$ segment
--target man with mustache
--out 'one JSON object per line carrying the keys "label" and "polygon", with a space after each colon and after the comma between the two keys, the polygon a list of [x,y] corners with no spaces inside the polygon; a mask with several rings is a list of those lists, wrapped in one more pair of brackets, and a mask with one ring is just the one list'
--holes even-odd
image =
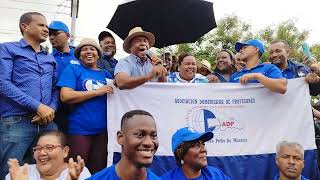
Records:
{"label": "man with mustache", "polygon": [[276,148],[276,163],[279,169],[279,174],[277,174],[274,178],[274,180],[308,180],[308,179],[302,176],[301,173],[304,167],[304,152],[303,147],[299,144],[294,142],[290,142],[284,141],[278,144]]}
{"label": "man with mustache", "polygon": [[45,42],[48,37],[49,32],[46,19],[43,15],[37,12],[28,12],[20,16],[19,27],[23,37],[19,42],[11,42],[0,44],[0,137],[0,179],[3,180],[8,171],[8,167],[7,162],[9,158],[16,158],[19,162],[23,162],[24,156],[39,132],[50,130],[56,130],[56,125],[52,122],[56,114],[54,114],[58,104],[58,89],[55,88],[55,83],[57,78],[55,74],[56,66],[56,62],[53,56],[49,54],[39,43]]}
{"label": "man with mustache", "polygon": [[141,110],[133,110],[124,114],[121,120],[121,126],[120,131],[117,132],[117,140],[118,144],[122,147],[121,157],[120,161],[116,164],[109,167],[95,174],[87,180],[98,180],[102,179],[107,180],[160,180],[160,178],[146,168],[152,163],[154,155],[158,148],[159,144],[157,134],[157,129],[155,121],[152,115],[148,112]]}
{"label": "man with mustache", "polygon": [[115,76],[115,84],[121,89],[132,89],[141,85],[149,81],[166,82],[166,77],[167,71],[162,62],[157,58],[151,57],[151,61],[147,56],[146,50],[147,50],[153,46],[155,42],[155,38],[153,34],[149,32],[143,31],[141,27],[136,27],[129,31],[128,35],[124,41],[123,46],[124,51],[130,54],[130,55],[120,60],[116,66],[114,74]]}

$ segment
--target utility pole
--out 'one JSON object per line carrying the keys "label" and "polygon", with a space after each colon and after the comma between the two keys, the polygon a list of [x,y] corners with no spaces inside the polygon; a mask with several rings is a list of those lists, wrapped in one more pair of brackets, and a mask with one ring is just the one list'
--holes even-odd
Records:
{"label": "utility pole", "polygon": [[73,46],[74,44],[75,36],[76,20],[78,16],[79,4],[79,0],[71,0],[71,16],[72,20],[71,25],[71,36],[70,40],[71,38],[70,42]]}

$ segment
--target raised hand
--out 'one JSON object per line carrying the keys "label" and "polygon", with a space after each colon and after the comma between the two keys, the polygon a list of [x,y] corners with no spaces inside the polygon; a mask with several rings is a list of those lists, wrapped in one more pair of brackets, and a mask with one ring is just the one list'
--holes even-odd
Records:
{"label": "raised hand", "polygon": [[28,164],[24,164],[21,168],[17,159],[9,159],[7,163],[8,163],[9,168],[9,172],[11,179],[12,180],[29,180],[29,175],[28,168],[29,170]]}
{"label": "raised hand", "polygon": [[75,161],[71,158],[69,160],[68,164],[68,168],[69,172],[66,180],[78,180],[83,169],[85,165],[84,160],[79,156],[77,156],[77,162],[73,162]]}

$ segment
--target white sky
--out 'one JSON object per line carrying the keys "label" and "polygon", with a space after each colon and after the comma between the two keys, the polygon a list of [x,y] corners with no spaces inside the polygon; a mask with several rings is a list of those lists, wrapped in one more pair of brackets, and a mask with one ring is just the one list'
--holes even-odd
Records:
{"label": "white sky", "polygon": [[[216,21],[218,21],[225,16],[233,14],[238,16],[244,21],[252,25],[253,30],[259,30],[269,25],[276,25],[280,22],[290,19],[293,19],[300,31],[305,29],[310,31],[308,42],[312,44],[320,42],[320,27],[319,22],[320,12],[319,10],[320,0],[267,0],[263,1],[255,0],[209,0],[214,2],[214,9]],[[70,13],[70,7],[54,6],[59,5],[70,6],[70,0],[0,0],[0,42],[20,40],[21,36],[18,27],[18,21],[20,16],[25,12],[34,10],[43,13],[46,17],[49,24],[53,20],[59,20],[64,21],[71,29],[71,17],[65,14]],[[77,41],[81,40],[81,38],[86,37],[97,39],[98,33],[107,28],[105,28],[111,19],[119,3],[123,2],[123,0],[80,0],[79,15],[77,20],[76,31]],[[117,56],[122,56],[125,54],[122,49],[122,40],[116,36],[117,48]]]}

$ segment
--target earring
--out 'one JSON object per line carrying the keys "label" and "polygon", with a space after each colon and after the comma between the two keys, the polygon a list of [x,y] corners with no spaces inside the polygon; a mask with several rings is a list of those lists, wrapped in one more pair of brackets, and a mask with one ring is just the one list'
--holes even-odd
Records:
{"label": "earring", "polygon": [[184,164],[184,160],[181,160],[180,164],[181,163],[182,166]]}

